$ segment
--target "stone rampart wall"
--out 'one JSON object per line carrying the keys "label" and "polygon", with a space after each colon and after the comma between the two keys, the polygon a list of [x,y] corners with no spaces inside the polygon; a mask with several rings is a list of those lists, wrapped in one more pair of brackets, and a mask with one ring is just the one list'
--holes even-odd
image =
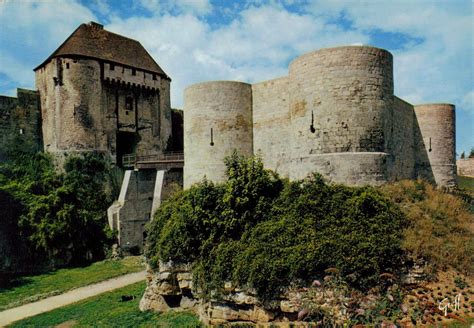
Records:
{"label": "stone rampart wall", "polygon": [[390,162],[388,167],[390,180],[394,180],[411,179],[415,178],[415,134],[414,130],[415,118],[414,109],[412,105],[397,97],[394,97],[393,116],[391,121],[392,127],[392,138],[388,142],[388,151],[391,155]]}
{"label": "stone rampart wall", "polygon": [[0,96],[0,160],[4,159],[7,151],[14,151],[14,147],[19,147],[23,150],[30,150],[35,151],[40,150],[42,146],[41,129],[41,115],[38,94],[36,91],[21,89],[17,89],[17,97]]}
{"label": "stone rampart wall", "polygon": [[299,169],[292,171],[291,179],[302,179],[308,176],[312,172],[318,172],[328,179],[329,181],[351,185],[378,185],[388,181],[387,170],[387,165],[389,154],[381,152],[343,152],[341,153],[318,154],[307,156],[295,161]]}
{"label": "stone rampart wall", "polygon": [[465,176],[474,177],[474,158],[469,158],[465,159],[461,159],[457,160],[456,165],[457,163],[457,174],[463,176]]}
{"label": "stone rampart wall", "polygon": [[288,148],[289,144],[290,130],[289,100],[288,85],[288,78],[284,77],[255,84],[252,85],[253,126],[254,154],[261,156],[266,168],[272,169],[277,172],[282,176],[289,177],[290,162],[290,152]]}

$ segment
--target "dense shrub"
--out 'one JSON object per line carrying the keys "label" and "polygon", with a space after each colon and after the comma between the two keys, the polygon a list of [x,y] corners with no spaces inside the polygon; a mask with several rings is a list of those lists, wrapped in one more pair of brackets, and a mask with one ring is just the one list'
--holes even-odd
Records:
{"label": "dense shrub", "polygon": [[325,269],[336,268],[352,286],[364,289],[376,285],[380,274],[387,271],[394,272],[401,262],[402,231],[405,224],[404,216],[392,202],[371,187],[357,188],[326,184],[319,174],[305,180],[292,182],[281,179],[274,173],[264,169],[260,159],[244,158],[234,155],[226,159],[228,179],[226,183],[218,185],[204,181],[179,194],[160,208],[148,228],[148,241],[146,254],[151,260],[151,265],[157,265],[158,261],[193,262],[196,282],[204,292],[219,291],[225,281],[231,281],[242,286],[254,288],[262,299],[270,299],[291,283],[304,282],[323,275]]}
{"label": "dense shrub", "polygon": [[[43,264],[54,267],[66,265],[76,265],[103,258],[105,245],[109,242],[106,214],[106,209],[115,195],[105,193],[110,170],[108,164],[101,155],[91,153],[78,157],[69,157],[65,163],[63,173],[59,173],[55,170],[52,158],[44,153],[24,154],[0,165],[0,190],[3,202],[1,211],[5,211],[6,205],[4,199],[12,199],[16,210],[2,217],[2,228],[5,233],[19,236],[15,243],[26,245],[28,249],[27,256],[30,262]],[[14,259],[16,255],[12,252],[10,256]],[[5,249],[11,247],[5,244]]]}

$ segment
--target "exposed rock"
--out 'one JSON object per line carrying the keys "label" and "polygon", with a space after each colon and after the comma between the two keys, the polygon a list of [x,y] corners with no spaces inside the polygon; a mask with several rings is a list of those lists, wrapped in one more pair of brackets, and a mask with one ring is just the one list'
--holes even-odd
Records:
{"label": "exposed rock", "polygon": [[[156,273],[149,269],[147,276],[147,287],[140,304],[140,309],[161,312],[172,310],[186,310],[194,312],[204,324],[213,326],[222,324],[225,328],[233,323],[256,323],[264,327],[271,323],[274,326],[288,327],[284,322],[291,322],[294,327],[307,327],[306,323],[295,321],[299,316],[299,321],[309,317],[322,315],[330,319],[332,323],[341,325],[349,319],[348,305],[350,301],[345,285],[338,286],[333,279],[325,279],[329,283],[321,283],[305,288],[290,288],[276,299],[262,304],[255,294],[255,290],[236,286],[229,282],[224,285],[222,292],[212,291],[210,300],[200,299],[192,283],[191,265],[175,265],[171,263],[161,263]],[[378,300],[374,295],[360,299],[355,306],[361,309],[369,309]]]}
{"label": "exposed rock", "polygon": [[180,289],[190,289],[190,291],[193,287],[192,274],[188,272],[184,272],[182,273],[177,273],[176,277],[177,277],[178,284]]}
{"label": "exposed rock", "polygon": [[427,281],[427,270],[426,263],[423,261],[417,261],[404,277],[403,282],[404,285],[417,285],[423,283]]}
{"label": "exposed rock", "polygon": [[294,302],[287,300],[282,300],[280,303],[280,308],[282,312],[291,313],[295,313],[299,311],[299,307]]}

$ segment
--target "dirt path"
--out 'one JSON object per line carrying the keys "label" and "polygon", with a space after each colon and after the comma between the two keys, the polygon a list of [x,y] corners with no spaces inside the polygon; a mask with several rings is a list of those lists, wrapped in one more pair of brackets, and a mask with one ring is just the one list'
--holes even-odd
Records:
{"label": "dirt path", "polygon": [[58,308],[96,295],[116,289],[141,281],[145,279],[145,271],[142,271],[125,275],[90,285],[71,290],[63,294],[58,295],[35,302],[27,304],[0,312],[0,327],[3,327],[16,321]]}

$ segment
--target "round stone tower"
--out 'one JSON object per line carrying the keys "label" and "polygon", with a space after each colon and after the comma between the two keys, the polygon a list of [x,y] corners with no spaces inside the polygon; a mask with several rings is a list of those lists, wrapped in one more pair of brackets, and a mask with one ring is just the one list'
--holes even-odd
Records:
{"label": "round stone tower", "polygon": [[417,147],[416,170],[418,176],[425,179],[433,181],[439,186],[454,186],[456,183],[455,141],[455,106],[451,104],[425,104],[415,106],[415,113],[418,125],[415,129],[415,134],[417,141]]}
{"label": "round stone tower", "polygon": [[392,55],[386,50],[365,46],[349,46],[343,47],[324,49],[306,54],[294,60],[289,66],[289,84],[291,127],[290,141],[291,147],[290,180],[305,178],[311,172],[318,171],[333,181],[354,184],[375,184],[384,182],[388,179],[386,170],[387,160],[386,145],[390,137],[393,101],[393,66]]}
{"label": "round stone tower", "polygon": [[184,151],[185,155],[184,178],[184,188],[187,188],[193,184],[200,181],[205,177],[209,180],[217,182],[226,180],[224,158],[235,150],[242,155],[252,155],[253,151],[252,122],[252,92],[251,85],[246,83],[226,81],[212,81],[193,85],[184,90]]}

